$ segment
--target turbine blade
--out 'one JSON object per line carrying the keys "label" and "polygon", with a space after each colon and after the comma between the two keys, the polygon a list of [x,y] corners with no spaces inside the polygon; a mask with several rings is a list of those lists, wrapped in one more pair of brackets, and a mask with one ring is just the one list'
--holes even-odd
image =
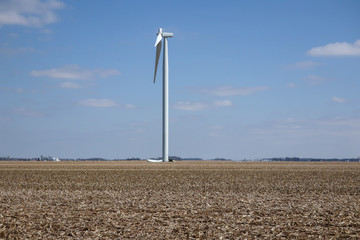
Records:
{"label": "turbine blade", "polygon": [[160,39],[160,43],[157,44],[156,55],[155,67],[154,76],[154,84],[156,79],[157,68],[160,56],[162,45],[161,41]]}
{"label": "turbine blade", "polygon": [[163,34],[159,33],[157,35],[156,41],[154,46],[155,48],[162,39],[162,35]]}

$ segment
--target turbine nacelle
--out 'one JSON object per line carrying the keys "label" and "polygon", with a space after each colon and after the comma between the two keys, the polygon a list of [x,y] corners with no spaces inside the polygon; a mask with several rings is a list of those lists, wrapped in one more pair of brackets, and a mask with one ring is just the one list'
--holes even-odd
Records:
{"label": "turbine nacelle", "polygon": [[173,33],[168,33],[164,32],[166,33],[162,33],[162,37],[165,37],[163,38],[168,37],[173,37]]}

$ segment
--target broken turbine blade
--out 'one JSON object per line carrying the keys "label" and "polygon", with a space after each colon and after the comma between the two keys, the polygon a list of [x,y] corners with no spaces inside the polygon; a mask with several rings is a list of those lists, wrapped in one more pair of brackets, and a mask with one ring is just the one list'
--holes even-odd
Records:
{"label": "broken turbine blade", "polygon": [[154,47],[156,47],[159,43],[160,41],[161,43],[162,37],[162,33],[159,32],[157,35],[156,41]]}
{"label": "broken turbine blade", "polygon": [[154,80],[153,82],[155,83],[157,71],[157,67],[158,65],[161,52],[162,45],[161,40],[159,44],[157,44],[156,55],[155,67],[154,76]]}

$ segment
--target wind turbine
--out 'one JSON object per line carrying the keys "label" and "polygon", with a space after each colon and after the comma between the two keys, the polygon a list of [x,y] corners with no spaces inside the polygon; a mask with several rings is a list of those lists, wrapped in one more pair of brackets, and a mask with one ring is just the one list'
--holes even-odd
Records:
{"label": "wind turbine", "polygon": [[[157,68],[161,52],[162,45],[164,45],[163,50],[163,108],[162,106],[163,114],[163,130],[162,149],[162,153],[163,157],[162,162],[169,162],[168,153],[168,137],[169,123],[168,125],[169,117],[169,96],[168,91],[169,93],[168,84],[169,79],[168,66],[168,45],[167,38],[173,37],[173,33],[167,33],[162,31],[162,28],[159,28],[157,35],[156,41],[154,47],[156,47],[155,72],[154,70],[154,84],[156,79]],[[155,162],[156,160],[149,159],[150,162]]]}

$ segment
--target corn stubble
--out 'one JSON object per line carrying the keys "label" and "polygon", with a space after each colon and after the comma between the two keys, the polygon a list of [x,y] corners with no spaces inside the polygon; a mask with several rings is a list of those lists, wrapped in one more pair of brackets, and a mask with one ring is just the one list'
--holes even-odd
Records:
{"label": "corn stubble", "polygon": [[153,164],[139,161],[133,162],[0,162],[0,239],[201,239],[360,239],[360,163],[284,163],[184,162]]}

